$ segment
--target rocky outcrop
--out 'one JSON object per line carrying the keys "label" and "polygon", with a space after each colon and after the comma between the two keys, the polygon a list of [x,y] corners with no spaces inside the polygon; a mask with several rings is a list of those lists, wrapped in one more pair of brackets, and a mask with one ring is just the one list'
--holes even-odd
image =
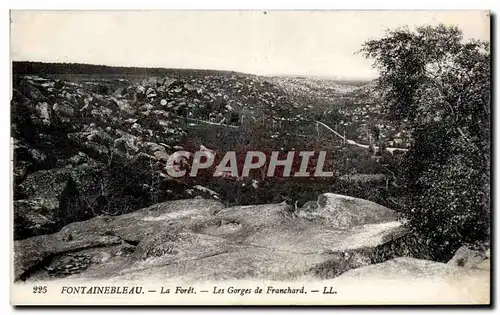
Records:
{"label": "rocky outcrop", "polygon": [[16,278],[20,278],[24,274],[45,260],[66,253],[74,252],[84,249],[95,247],[99,248],[111,245],[130,244],[136,245],[149,235],[155,235],[171,225],[168,218],[185,219],[191,218],[203,214],[208,215],[223,208],[221,204],[207,200],[195,199],[197,200],[181,200],[164,203],[120,216],[98,216],[90,220],[72,223],[66,226],[59,233],[38,236],[18,241],[14,244],[15,259],[15,270]]}
{"label": "rocky outcrop", "polygon": [[76,182],[85,183],[85,177],[92,178],[95,174],[101,170],[103,165],[95,163],[90,165],[86,164],[75,167],[70,167],[47,170],[41,170],[30,174],[18,188],[20,193],[30,198],[42,198],[54,201],[54,203],[58,202],[68,180],[72,177]]}
{"label": "rocky outcrop", "polygon": [[[305,275],[311,275],[321,279],[331,278],[347,270],[369,264],[372,260],[370,251],[403,235],[405,231],[400,222],[373,218],[370,223],[341,228],[326,223],[314,222],[302,218],[286,203],[224,208],[222,204],[214,200],[198,198],[165,202],[137,211],[117,216],[99,216],[86,221],[71,223],[55,234],[38,236],[14,242],[16,279],[39,279],[48,277],[69,275],[86,278],[142,278],[151,276],[172,278],[196,279],[295,279]],[[88,258],[74,259],[79,265],[63,272],[56,264],[69,254]]]}
{"label": "rocky outcrop", "polygon": [[366,303],[370,304],[382,300],[384,304],[445,304],[490,304],[490,271],[471,268],[462,268],[443,263],[406,257],[400,257],[377,264],[347,271],[335,279],[337,287],[342,287],[346,286],[355,287],[360,296],[366,297]]}
{"label": "rocky outcrop", "polygon": [[[95,185],[95,180],[102,170],[102,165],[95,163],[86,163],[73,167],[68,167],[50,170],[42,170],[29,174],[21,185],[17,186],[17,194],[19,199],[14,201],[14,235],[15,239],[54,232],[59,227],[73,221],[89,218],[88,212],[90,208],[80,205],[76,206],[77,201],[84,200],[90,205],[95,202],[99,194]],[[67,201],[74,199],[73,205]]]}
{"label": "rocky outcrop", "polygon": [[388,222],[397,220],[396,213],[392,210],[373,202],[353,197],[330,193],[326,193],[319,196],[318,200],[309,202],[299,210],[297,215],[306,219],[313,221],[322,222],[333,226],[346,228],[352,226],[377,222]]}

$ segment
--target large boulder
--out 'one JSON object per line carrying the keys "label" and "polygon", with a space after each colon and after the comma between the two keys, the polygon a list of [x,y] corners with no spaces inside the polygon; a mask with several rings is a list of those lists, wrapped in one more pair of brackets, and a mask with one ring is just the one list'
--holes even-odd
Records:
{"label": "large boulder", "polygon": [[56,169],[46,170],[42,170],[29,174],[26,178],[23,183],[19,185],[19,190],[21,194],[25,195],[27,199],[42,198],[52,200],[56,203],[58,203],[61,195],[66,186],[68,180],[72,178],[77,182],[83,184],[91,180],[94,175],[103,169],[104,165],[97,163],[87,163],[74,167],[67,167]]}
{"label": "large boulder", "polygon": [[67,135],[68,139],[72,141],[73,145],[91,157],[99,161],[106,162],[110,159],[110,148],[113,146],[114,138],[108,134],[105,130],[99,127],[91,126],[85,130],[80,132],[71,133]]}
{"label": "large boulder", "polygon": [[309,202],[302,208],[298,212],[298,216],[302,217],[309,220],[326,224],[337,227],[348,227],[363,224],[367,224],[388,222],[398,220],[395,211],[373,202],[358,198],[342,195],[330,193],[326,193],[319,196],[317,202]]}
{"label": "large boulder", "polygon": [[47,170],[41,170],[28,175],[24,181],[17,188],[17,194],[24,198],[14,201],[14,237],[18,239],[53,232],[67,223],[88,218],[88,207],[81,207],[81,202],[84,201],[89,204],[95,201],[101,191],[96,186],[96,179],[102,171],[104,165],[94,164],[82,164],[78,166]]}
{"label": "large boulder", "polygon": [[51,124],[51,113],[52,113],[48,103],[46,102],[39,102],[35,107],[35,113],[36,113],[32,118],[35,123],[43,125],[47,125],[47,126]]}
{"label": "large boulder", "polygon": [[[345,271],[372,263],[372,251],[381,245],[390,242],[404,234],[405,230],[400,222],[395,221],[355,225],[349,228],[339,228],[307,220],[298,216],[292,207],[285,203],[225,208],[218,201],[196,198],[161,203],[141,210],[118,216],[99,216],[89,220],[70,224],[57,233],[43,236],[43,241],[36,237],[16,242],[15,250],[22,253],[36,243],[44,254],[35,259],[19,255],[15,263],[17,279],[24,278],[31,273],[34,280],[47,277],[46,271],[37,269],[43,261],[50,270],[50,261],[66,253],[91,255],[91,261],[98,261],[85,268],[74,267],[80,274],[72,274],[71,277],[138,279],[152,278],[185,279],[295,279],[307,275],[323,279],[332,278]],[[117,236],[121,244],[102,245],[98,248],[81,248],[82,244],[101,244],[102,236]],[[115,255],[116,252],[123,253],[118,247],[126,245],[135,247],[130,255]],[[102,260],[103,252],[107,258]]]}
{"label": "large boulder", "polygon": [[473,304],[488,304],[490,300],[490,271],[476,269],[462,268],[443,263],[406,257],[400,257],[377,264],[350,270],[337,277],[332,284],[342,290],[342,294],[347,297],[363,296],[364,303],[370,304],[383,302],[385,304]]}
{"label": "large boulder", "polygon": [[14,209],[14,239],[20,239],[33,236],[45,234],[55,231],[57,218],[56,216],[59,205],[57,200],[53,199],[37,198],[31,198],[33,199],[20,200],[16,200],[13,205]]}
{"label": "large boulder", "polygon": [[73,105],[66,101],[64,101],[59,103],[55,103],[52,107],[53,111],[58,118],[62,121],[64,122],[68,122],[74,117],[76,112]]}
{"label": "large boulder", "polygon": [[35,101],[39,101],[46,100],[46,96],[41,91],[38,87],[36,87],[33,81],[28,78],[26,79],[28,80],[22,80],[17,84],[17,88],[20,92],[20,94],[30,99]]}
{"label": "large boulder", "polygon": [[199,216],[206,216],[216,212],[223,208],[219,202],[195,199],[192,200],[182,200],[162,203],[120,216],[98,216],[87,221],[75,222],[66,226],[60,231],[54,234],[42,235],[14,242],[14,271],[16,279],[22,278],[34,267],[48,258],[52,258],[58,255],[92,247],[100,247],[123,243],[138,245],[145,237],[161,234],[170,228],[169,220],[189,220]]}
{"label": "large boulder", "polygon": [[125,100],[119,100],[115,98],[112,98],[115,103],[119,108],[121,114],[130,116],[134,115],[136,111],[131,104],[130,104]]}
{"label": "large boulder", "polygon": [[484,266],[484,261],[489,259],[488,255],[482,251],[470,249],[470,248],[464,245],[458,249],[452,259],[448,261],[448,265],[467,268],[474,268],[478,266]]}

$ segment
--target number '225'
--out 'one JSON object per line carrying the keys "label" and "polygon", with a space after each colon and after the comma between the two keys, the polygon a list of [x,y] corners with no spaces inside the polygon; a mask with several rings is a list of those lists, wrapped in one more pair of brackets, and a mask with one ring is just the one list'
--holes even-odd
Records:
{"label": "number '225'", "polygon": [[43,294],[47,293],[47,286],[34,286],[33,288],[33,292],[31,293],[38,294]]}

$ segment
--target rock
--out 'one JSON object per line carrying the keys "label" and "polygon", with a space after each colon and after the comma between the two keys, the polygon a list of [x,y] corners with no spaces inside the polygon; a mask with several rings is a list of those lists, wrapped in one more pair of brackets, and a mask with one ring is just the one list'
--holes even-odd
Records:
{"label": "rock", "polygon": [[155,151],[153,154],[155,158],[159,161],[167,162],[170,156],[164,151]]}
{"label": "rock", "polygon": [[37,117],[35,119],[42,124],[47,126],[51,124],[51,118],[49,106],[47,102],[39,102],[35,107],[37,113]]}
{"label": "rock", "polygon": [[75,165],[79,165],[85,163],[89,161],[89,156],[82,152],[77,152],[79,153],[73,156],[68,160],[71,164]]}
{"label": "rock", "polygon": [[298,211],[298,216],[314,221],[322,222],[329,225],[337,227],[348,227],[363,224],[380,223],[393,221],[397,220],[396,213],[392,210],[370,201],[353,197],[329,193],[326,193],[319,196],[316,204],[310,202]]}
{"label": "rock", "polygon": [[87,255],[81,254],[68,254],[63,256],[55,258],[45,269],[48,270],[49,275],[54,276],[58,276],[63,275],[65,276],[81,272],[89,267],[91,262],[91,257]]}
{"label": "rock", "polygon": [[101,106],[98,108],[92,109],[91,111],[91,115],[98,119],[103,120],[105,121],[108,117],[109,118],[113,117],[113,112],[111,109]]}
{"label": "rock", "polygon": [[398,279],[408,277],[408,279],[416,277],[423,278],[434,279],[441,276],[451,276],[455,273],[461,270],[455,266],[437,262],[406,257],[400,257],[388,261],[353,270],[348,271],[342,275],[339,279],[343,277],[369,279]]}
{"label": "rock", "polygon": [[139,108],[140,111],[148,111],[154,108],[155,107],[151,104],[147,103],[148,104],[145,104],[140,107]]}
{"label": "rock", "polygon": [[[180,259],[191,259],[225,250],[230,246],[230,242],[213,236],[193,233],[189,232],[182,232],[163,231],[153,236],[147,238],[138,245],[134,253],[137,258],[141,260],[149,258],[163,258],[163,263],[167,260],[174,262]],[[213,250],[215,246],[217,249]]]}
{"label": "rock", "polygon": [[74,145],[86,154],[91,157],[102,162],[107,163],[110,157],[110,149],[115,141],[115,139],[106,132],[106,131],[99,127],[90,127],[84,131],[75,133],[71,133],[66,136],[73,141]]}
{"label": "rock", "polygon": [[156,91],[152,88],[149,88],[146,92],[146,97],[151,98],[156,97],[157,95]]}
{"label": "rock", "polygon": [[471,249],[466,246],[463,246],[458,249],[453,257],[447,264],[453,266],[468,268],[473,268],[484,260],[488,259],[486,253],[476,250]]}
{"label": "rock", "polygon": [[165,147],[162,146],[153,142],[146,142],[143,144],[146,149],[147,153],[149,153],[153,155],[157,160],[163,161],[167,161],[169,157],[168,153],[166,151]]}
{"label": "rock", "polygon": [[64,242],[53,236],[57,234],[51,234],[47,235],[43,235],[19,241],[15,241],[14,246],[14,273],[15,279],[23,279],[29,276],[31,269],[38,264],[46,259],[65,253],[87,248],[118,244],[120,243],[120,239],[115,236],[102,236],[82,237],[68,242]]}
{"label": "rock", "polygon": [[[87,209],[80,207],[79,198],[85,197],[85,201],[90,205],[93,199],[98,198],[95,194],[96,187],[94,187],[97,174],[101,171],[103,166],[98,164],[92,165],[83,164],[72,168],[64,168],[38,171],[28,175],[24,181],[18,188],[20,194],[27,199],[17,201],[14,203],[15,231],[16,238],[22,238],[54,231],[61,224],[65,224],[85,217],[84,213],[79,213],[79,211],[85,212]],[[75,199],[70,203],[68,199]]]}
{"label": "rock", "polygon": [[163,110],[154,110],[153,113],[157,116],[155,117],[164,118],[168,118],[170,117],[169,113]]}
{"label": "rock", "polygon": [[[54,80],[34,77],[16,82],[15,107],[20,109],[16,118],[16,137],[22,137],[23,147],[16,156],[16,182],[21,183],[15,207],[16,227],[16,276],[23,279],[41,266],[49,268],[52,277],[140,277],[144,276],[219,279],[229,278],[295,279],[304,275],[313,275],[328,278],[352,268],[363,266],[372,257],[360,250],[370,251],[401,236],[406,230],[390,215],[384,216],[385,207],[356,200],[352,206],[348,200],[330,196],[324,204],[316,202],[298,211],[285,204],[267,204],[226,208],[210,198],[217,198],[217,193],[200,181],[186,183],[161,175],[161,170],[172,151],[192,147],[184,141],[194,134],[205,135],[189,126],[183,116],[206,120],[211,116],[214,122],[238,123],[240,113],[229,113],[244,109],[250,123],[261,103],[265,109],[261,119],[266,120],[268,109],[277,110],[276,98],[285,97],[269,84],[261,85],[258,79],[223,75],[198,77],[194,75],[180,79],[150,77],[139,84],[131,81],[126,89],[114,90],[125,83],[79,82],[62,81],[55,85]],[[196,199],[173,201],[146,206],[166,199],[185,198],[189,191]],[[218,149],[216,139],[199,139],[204,143]],[[62,120],[69,122],[60,131],[53,127]],[[19,240],[19,235],[25,236],[53,233]],[[47,173],[38,173],[38,169],[54,168]],[[24,126],[24,112],[30,118]],[[246,193],[254,190],[247,186]]]}
{"label": "rock", "polygon": [[334,278],[346,271],[357,268],[370,265],[372,260],[368,256],[358,252],[339,252],[337,253],[333,253],[332,257],[324,262],[313,267],[311,270],[315,276],[321,279],[329,279]]}
{"label": "rock", "polygon": [[317,201],[308,201],[301,207],[299,212],[297,213],[307,218],[310,215],[308,214],[314,212],[318,208],[318,204]]}
{"label": "rock", "polygon": [[442,305],[449,304],[488,304],[490,300],[490,272],[484,270],[460,268],[437,262],[404,257],[400,257],[381,263],[347,271],[332,281],[331,285],[342,289],[343,295],[352,297],[362,296],[364,303],[371,304],[382,301],[386,304],[438,304]]}
{"label": "rock", "polygon": [[85,134],[81,133],[71,133],[73,134],[68,134],[68,138],[72,140],[77,147],[91,157],[101,162],[108,163],[110,157],[110,153],[109,149],[106,145],[93,141],[89,141]]}
{"label": "rock", "polygon": [[[138,245],[131,260],[124,266],[118,258],[111,257],[101,264],[91,266],[80,273],[81,277],[90,276],[100,278],[116,277],[141,278],[151,275],[166,275],[170,278],[201,279],[245,279],[250,278],[273,279],[293,279],[305,275],[325,278],[332,277],[340,272],[367,264],[369,258],[364,253],[399,236],[402,224],[396,221],[353,226],[347,230],[309,221],[297,216],[293,208],[285,204],[272,204],[226,208],[216,201],[205,199],[189,199],[162,203],[130,213],[112,217],[96,217],[87,221],[70,223],[58,233],[23,240],[17,248],[22,251],[22,244],[33,244],[40,237],[49,238],[48,244],[57,247],[68,234],[73,236],[69,243],[84,239],[86,243],[98,243],[103,234],[115,236],[128,243]],[[334,271],[319,275],[319,270],[325,270],[325,266],[332,266]],[[44,248],[45,253],[60,252],[60,249]],[[30,263],[18,261],[17,265],[23,266],[34,265]],[[79,248],[71,248],[72,252],[78,253]],[[68,242],[64,242],[64,246],[69,252]]]}
{"label": "rock", "polygon": [[489,271],[491,266],[490,267],[491,262],[489,258],[481,261],[474,265],[473,268],[478,269],[485,270]]}
{"label": "rock", "polygon": [[28,80],[22,80],[19,84],[19,89],[23,95],[25,95],[31,99],[37,101],[46,100],[46,98],[44,94],[34,85],[29,83]]}
{"label": "rock", "polygon": [[122,87],[119,88],[118,87],[112,95],[115,97],[119,98],[123,97],[126,93],[126,89]]}
{"label": "rock", "polygon": [[166,77],[165,77],[161,83],[161,84],[167,88],[169,88],[174,85],[178,82],[177,79]]}
{"label": "rock", "polygon": [[57,200],[41,198],[31,198],[33,199],[19,200],[14,201],[14,240],[35,236],[52,232],[54,230],[56,223],[55,215],[59,206]]}
{"label": "rock", "polygon": [[156,143],[152,142],[146,142],[142,145],[147,148],[149,152],[153,153],[159,151],[166,152],[164,147]]}
{"label": "rock", "polygon": [[74,110],[72,105],[68,102],[63,102],[59,103],[54,103],[53,108],[54,113],[62,119],[62,120],[67,122],[70,121],[68,118],[72,118],[75,114],[75,110]]}
{"label": "rock", "polygon": [[126,132],[120,130],[116,130],[116,132],[119,136],[119,138],[114,140],[113,149],[114,153],[124,154],[127,156],[133,155],[139,151],[141,142],[139,137],[133,135]]}
{"label": "rock", "polygon": [[219,211],[223,207],[219,202],[202,200],[180,200],[155,205],[141,210],[115,217],[101,216],[85,221],[72,223],[66,226],[60,231],[54,234],[42,235],[14,242],[14,262],[16,279],[20,279],[29,270],[47,258],[69,252],[75,252],[79,250],[94,247],[120,244],[122,239],[128,242],[138,243],[149,235],[156,235],[169,226],[164,224],[170,220],[177,220],[184,219],[188,221],[194,217],[206,215]]}
{"label": "rock", "polygon": [[364,301],[369,304],[384,301],[384,304],[478,304],[488,304],[490,300],[490,272],[485,270],[461,268],[442,263],[405,257],[400,257],[377,264],[350,270],[334,279],[333,285],[343,289],[343,294],[353,296],[357,295],[362,296]]}
{"label": "rock", "polygon": [[136,92],[141,93],[145,93],[146,89],[144,86],[140,85],[136,86]]}
{"label": "rock", "polygon": [[136,123],[138,120],[137,118],[130,118],[125,120],[124,121],[124,122],[132,124]]}
{"label": "rock", "polygon": [[371,259],[368,257],[362,254],[357,252],[353,252],[346,257],[351,265],[352,267],[348,270],[362,267],[367,266],[371,264]]}
{"label": "rock", "polygon": [[112,99],[121,112],[126,115],[130,115],[130,116],[135,114],[135,110],[128,102],[124,100],[120,100],[113,97],[112,98]]}
{"label": "rock", "polygon": [[18,187],[22,194],[27,196],[31,199],[41,198],[46,199],[53,200],[54,204],[58,205],[58,201],[67,181],[71,175],[72,169],[64,168],[51,170],[41,170],[28,175],[24,182]]}

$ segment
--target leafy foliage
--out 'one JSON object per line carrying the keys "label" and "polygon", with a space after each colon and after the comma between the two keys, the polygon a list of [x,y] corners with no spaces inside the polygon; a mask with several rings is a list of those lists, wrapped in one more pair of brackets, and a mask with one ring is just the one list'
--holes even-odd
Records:
{"label": "leafy foliage", "polygon": [[462,243],[489,241],[490,211],[490,56],[488,43],[475,40],[465,41],[459,28],[440,25],[435,27],[428,26],[420,27],[413,31],[406,28],[388,31],[384,38],[366,42],[361,51],[367,58],[373,59],[380,72],[379,86],[386,104],[387,114],[395,121],[408,121],[414,141],[402,167],[402,179],[408,200],[404,208],[409,223],[423,239],[432,252],[433,259],[447,260]]}

